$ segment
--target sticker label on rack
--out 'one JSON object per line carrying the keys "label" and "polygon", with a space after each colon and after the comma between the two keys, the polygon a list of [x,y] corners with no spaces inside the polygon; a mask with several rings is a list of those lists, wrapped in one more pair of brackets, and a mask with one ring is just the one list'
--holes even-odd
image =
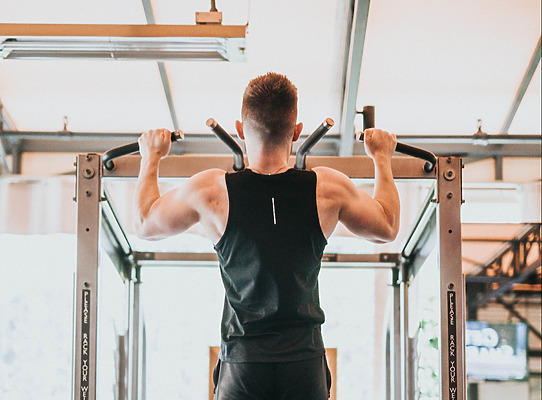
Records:
{"label": "sticker label on rack", "polygon": [[81,346],[81,363],[80,367],[81,379],[80,386],[81,390],[80,395],[80,400],[85,400],[89,398],[89,367],[90,359],[89,355],[90,349],[89,350],[90,340],[90,315],[91,291],[85,288],[82,292],[82,317]]}
{"label": "sticker label on rack", "polygon": [[457,338],[456,334],[457,332],[456,309],[456,291],[447,291],[447,305],[448,312],[447,316],[448,322],[448,359],[449,387],[449,399],[453,400],[457,399],[457,352]]}

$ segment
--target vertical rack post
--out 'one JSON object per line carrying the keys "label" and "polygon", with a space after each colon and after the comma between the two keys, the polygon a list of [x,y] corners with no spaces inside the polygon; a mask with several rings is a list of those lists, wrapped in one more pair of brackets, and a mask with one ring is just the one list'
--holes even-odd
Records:
{"label": "vertical rack post", "polygon": [[98,279],[100,207],[101,191],[101,157],[96,154],[77,155],[77,178],[76,191],[77,213],[77,250],[75,292],[73,363],[73,400],[96,400],[96,364]]}
{"label": "vertical rack post", "polygon": [[444,400],[465,400],[466,396],[465,361],[465,340],[464,283],[462,275],[461,246],[461,220],[460,209],[462,202],[462,172],[461,159],[456,157],[439,157],[437,175],[437,192],[438,212],[437,216],[439,239],[440,308],[440,335],[439,339],[441,392],[439,397]]}
{"label": "vertical rack post", "polygon": [[410,359],[409,352],[409,309],[408,276],[405,265],[403,265],[400,272],[398,292],[399,292],[400,302],[401,308],[399,313],[400,335],[400,345],[398,349],[400,351],[401,369],[400,381],[401,393],[400,400],[412,400],[408,398],[409,388],[409,383],[408,378],[411,366],[409,364]]}
{"label": "vertical rack post", "polygon": [[130,283],[132,287],[131,306],[131,319],[129,331],[129,350],[130,354],[129,359],[129,378],[130,382],[129,387],[130,393],[129,400],[139,400],[140,384],[139,378],[141,370],[141,361],[139,355],[141,347],[140,335],[141,331],[141,316],[140,299],[141,277],[141,265],[136,265],[133,269],[133,275]]}
{"label": "vertical rack post", "polygon": [[393,306],[392,313],[393,341],[392,340],[393,356],[392,375],[393,377],[391,395],[393,399],[401,399],[401,394],[403,367],[401,360],[401,315],[402,311],[401,304],[400,273],[399,268],[397,267],[392,270],[392,302]]}

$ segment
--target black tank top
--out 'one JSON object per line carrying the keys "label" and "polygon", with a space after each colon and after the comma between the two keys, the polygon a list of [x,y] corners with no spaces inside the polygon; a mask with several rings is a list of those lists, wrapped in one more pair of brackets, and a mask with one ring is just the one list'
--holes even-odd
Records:
{"label": "black tank top", "polygon": [[220,360],[228,362],[272,362],[301,360],[321,356],[324,352],[321,330],[324,314],[319,303],[318,279],[324,247],[327,243],[320,226],[316,207],[316,174],[311,171],[290,170],[276,175],[259,175],[248,169],[243,171],[225,175],[229,199],[229,217],[223,236],[215,246],[218,256],[222,278],[225,288],[225,298],[221,329],[221,345]]}

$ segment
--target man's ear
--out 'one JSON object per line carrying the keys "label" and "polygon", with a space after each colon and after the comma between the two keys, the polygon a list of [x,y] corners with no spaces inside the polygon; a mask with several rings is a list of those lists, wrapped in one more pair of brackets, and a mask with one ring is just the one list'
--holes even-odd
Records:
{"label": "man's ear", "polygon": [[241,140],[245,140],[243,129],[243,123],[237,120],[235,122],[235,126],[238,136]]}
{"label": "man's ear", "polygon": [[294,142],[298,140],[302,131],[303,127],[303,123],[299,122],[295,127],[293,139],[292,141]]}

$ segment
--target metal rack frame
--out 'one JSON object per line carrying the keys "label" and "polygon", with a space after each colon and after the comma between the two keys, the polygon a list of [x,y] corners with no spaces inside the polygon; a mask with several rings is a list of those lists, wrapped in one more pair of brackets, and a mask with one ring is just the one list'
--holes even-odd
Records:
{"label": "metal rack frame", "polygon": [[[466,386],[464,349],[465,303],[464,280],[461,267],[461,227],[460,220],[462,169],[461,159],[456,157],[438,157],[435,169],[429,172],[424,169],[425,161],[406,157],[392,158],[392,169],[396,180],[435,180],[434,189],[426,199],[401,254],[364,254],[358,255],[324,254],[323,268],[336,266],[358,268],[389,268],[392,282],[392,307],[387,334],[387,399],[414,400],[414,372],[410,361],[413,357],[408,330],[409,285],[435,245],[439,246],[440,331],[439,342],[440,364],[440,398],[450,400],[466,400]],[[90,153],[77,156],[76,200],[77,204],[77,251],[76,284],[74,296],[73,398],[79,400],[96,400],[97,335],[99,247],[106,251],[126,285],[129,302],[126,351],[128,355],[123,365],[127,366],[127,383],[118,389],[119,400],[138,400],[145,371],[140,353],[144,346],[139,334],[143,331],[139,302],[139,294],[141,269],[153,265],[181,265],[216,266],[216,255],[209,253],[159,253],[134,251],[102,188],[103,180],[134,178],[138,175],[140,158],[136,156],[121,157],[115,161],[115,168],[111,171],[104,169],[101,155]],[[161,162],[160,177],[183,178],[209,168],[233,169],[231,156],[182,155],[168,157]],[[368,157],[356,156],[352,157],[306,157],[307,170],[317,166],[330,166],[355,179],[374,179],[374,165]],[[293,156],[289,164],[296,163]]]}

